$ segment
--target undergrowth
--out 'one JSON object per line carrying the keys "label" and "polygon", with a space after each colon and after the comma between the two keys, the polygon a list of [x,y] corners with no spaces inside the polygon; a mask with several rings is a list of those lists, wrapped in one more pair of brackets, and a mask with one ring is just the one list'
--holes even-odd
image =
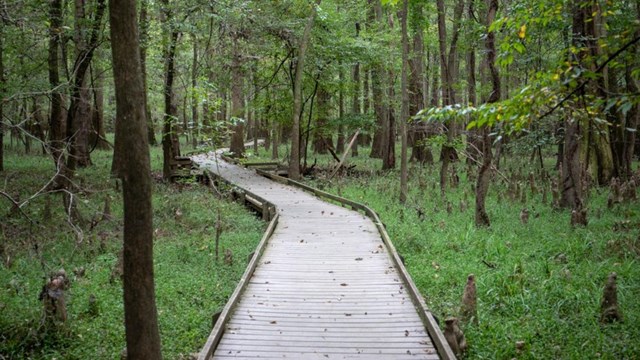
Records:
{"label": "undergrowth", "polygon": [[[305,181],[324,190],[370,206],[379,214],[397,249],[405,258],[407,269],[433,312],[442,322],[446,317],[458,315],[467,274],[476,274],[479,324],[463,326],[470,347],[466,359],[579,359],[592,358],[615,359],[636,359],[640,358],[640,216],[640,206],[637,202],[607,207],[608,188],[593,188],[588,199],[589,223],[586,228],[571,228],[569,211],[552,209],[550,183],[538,181],[535,193],[530,189],[527,180],[521,181],[520,187],[526,187],[525,196],[509,197],[507,182],[497,177],[490,187],[486,204],[492,227],[477,229],[474,224],[474,192],[463,165],[458,164],[459,185],[448,189],[445,199],[441,198],[439,184],[439,163],[428,165],[410,164],[408,201],[404,206],[399,203],[399,169],[382,173],[380,161],[368,158],[369,148],[360,148],[361,156],[349,159],[347,166],[356,165],[345,174],[329,178],[334,161],[328,157],[317,155],[319,171]],[[602,325],[598,322],[603,288],[608,274],[615,271],[618,275],[618,299],[625,322]],[[536,170],[517,160],[521,154],[514,153],[500,169],[508,179],[513,171],[525,174]],[[519,217],[523,207],[530,211],[529,223],[522,224]],[[525,341],[524,351],[516,351],[516,341]],[[269,159],[270,154],[260,152],[256,159]],[[548,191],[547,203],[542,203],[544,186]],[[555,177],[552,164],[545,166]]]}
{"label": "undergrowth", "polygon": [[[114,271],[122,245],[122,197],[115,180],[110,177],[111,151],[96,151],[91,155],[95,165],[80,171],[74,180],[81,190],[75,199],[84,220],[84,225],[74,228],[67,223],[60,195],[44,195],[36,197],[23,208],[24,215],[5,199],[0,199],[0,314],[0,359],[117,359],[125,346],[122,284],[118,273]],[[152,155],[155,182],[153,190],[154,228],[154,253],[156,297],[163,354],[166,359],[178,359],[199,351],[210,333],[212,315],[222,309],[246,267],[247,257],[254,249],[262,235],[265,224],[239,205],[217,198],[212,191],[191,181],[170,185],[160,181],[161,149],[153,148]],[[53,161],[48,157],[20,154],[5,151],[5,172],[0,173],[0,186],[15,199],[25,200],[37,192],[53,174]],[[47,276],[62,267],[72,282],[65,296],[69,320],[63,325],[55,328],[42,325],[43,307],[38,297]],[[214,248],[218,211],[221,215],[220,258],[216,262]],[[232,250],[234,260],[232,266],[223,262],[225,249]],[[103,218],[105,198],[109,198],[111,217]],[[90,297],[95,297],[95,305],[90,305]]]}

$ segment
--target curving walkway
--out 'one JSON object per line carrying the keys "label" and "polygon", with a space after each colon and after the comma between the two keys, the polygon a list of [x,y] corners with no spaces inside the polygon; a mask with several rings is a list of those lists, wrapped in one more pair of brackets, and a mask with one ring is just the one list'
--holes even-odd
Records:
{"label": "curving walkway", "polygon": [[255,270],[224,328],[224,332],[213,354],[214,359],[238,358],[285,359],[440,359],[437,350],[403,283],[375,224],[361,213],[328,203],[300,189],[272,181],[249,170],[221,161],[217,162],[212,154],[193,157],[200,167],[216,173],[230,182],[263,198],[276,206],[279,217],[278,224],[266,245]]}

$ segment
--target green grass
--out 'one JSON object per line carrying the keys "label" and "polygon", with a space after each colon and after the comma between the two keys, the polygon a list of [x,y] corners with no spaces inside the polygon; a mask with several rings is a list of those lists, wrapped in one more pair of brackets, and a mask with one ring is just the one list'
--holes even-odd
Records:
{"label": "green grass", "polygon": [[[439,191],[439,163],[424,166],[410,165],[408,205],[399,204],[399,171],[380,172],[381,162],[368,158],[369,149],[360,148],[360,157],[348,160],[357,166],[351,174],[329,180],[324,172],[306,181],[325,190],[368,205],[378,212],[399,252],[405,257],[408,270],[425,298],[429,307],[441,320],[448,316],[457,315],[467,274],[476,274],[478,297],[479,325],[465,325],[464,329],[470,348],[466,358],[473,359],[578,359],[593,358],[616,359],[640,359],[640,215],[640,205],[636,203],[615,206],[612,210],[606,207],[607,189],[592,189],[589,201],[589,226],[584,228],[571,229],[568,211],[554,211],[549,204],[543,204],[541,192],[534,193],[527,189],[527,202],[511,201],[504,194],[508,186],[500,181],[491,184],[487,206],[492,225],[489,229],[477,229],[474,224],[474,196],[464,171],[457,171],[461,177],[459,187],[447,191],[447,201],[452,202],[452,214],[448,213]],[[598,323],[602,291],[607,275],[613,271],[618,272],[618,299],[625,321],[604,326]],[[319,166],[326,167],[334,162],[327,156],[310,156],[310,164],[317,157]],[[531,211],[528,225],[520,224],[519,213],[525,206]],[[527,175],[530,169],[514,160],[509,160],[509,167],[521,169]],[[629,229],[614,231],[616,222],[630,220]],[[525,341],[525,352],[516,353],[515,341]],[[256,157],[267,159],[271,156],[262,152]],[[460,209],[461,200],[467,203],[466,209]],[[527,180],[521,184],[528,189]]]}
{"label": "green grass", "polygon": [[[19,213],[11,213],[7,199],[0,199],[0,243],[5,250],[0,267],[0,358],[17,359],[116,359],[125,345],[123,318],[122,285],[118,277],[112,278],[111,273],[122,245],[122,198],[110,176],[111,151],[95,151],[91,156],[96,166],[80,171],[74,181],[84,189],[77,199],[80,212],[87,221],[80,237],[66,224],[60,195],[47,195],[36,198],[23,209],[37,224],[31,224]],[[177,359],[200,350],[211,330],[211,316],[222,309],[245,268],[248,254],[252,252],[262,235],[265,224],[237,204],[217,199],[207,188],[191,183],[169,185],[156,181],[153,188],[154,228],[154,252],[156,295],[163,354],[166,359]],[[52,174],[52,160],[47,157],[22,155],[11,151],[5,157],[5,172],[0,174],[2,190],[23,200],[36,192]],[[63,267],[71,279],[71,286],[66,295],[69,318],[64,326],[54,330],[41,327],[42,307],[38,296],[48,274]],[[221,259],[217,263],[214,256],[215,221],[218,211],[222,213]],[[91,230],[89,220],[100,215],[103,209],[105,197],[110,197],[113,220],[101,222]],[[161,164],[161,149],[153,148],[152,161],[157,179]],[[92,294],[97,298],[99,313],[92,316],[88,308],[88,299]],[[223,264],[223,250],[228,248],[234,253],[233,266]],[[50,197],[51,219],[43,219],[46,197]],[[74,276],[73,269],[86,268],[84,277]],[[7,267],[6,256],[11,256],[11,266]]]}

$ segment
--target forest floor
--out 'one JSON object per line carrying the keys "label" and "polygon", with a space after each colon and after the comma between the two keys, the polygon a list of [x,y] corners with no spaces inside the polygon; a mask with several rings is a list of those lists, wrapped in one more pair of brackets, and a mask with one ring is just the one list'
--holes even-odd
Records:
{"label": "forest floor", "polygon": [[[330,179],[331,157],[319,156],[316,174],[304,181],[325,190],[366,204],[378,212],[408,269],[430,307],[440,319],[457,314],[467,274],[474,273],[477,281],[479,324],[463,326],[470,346],[466,359],[600,358],[609,359],[640,359],[640,205],[636,202],[607,207],[608,188],[593,188],[588,198],[589,224],[586,228],[571,228],[569,212],[552,209],[550,183],[536,180],[532,190],[527,175],[535,170],[515,151],[502,166],[501,174],[518,182],[518,190],[510,190],[501,176],[490,187],[487,208],[493,225],[485,230],[474,227],[474,196],[465,166],[457,163],[458,185],[447,190],[446,199],[440,197],[438,165],[410,165],[408,204],[399,204],[399,170],[380,172],[380,161],[368,158],[368,148],[360,148],[361,156],[347,161],[355,168]],[[109,175],[111,151],[96,151],[91,155],[96,166],[80,171],[75,181],[83,190],[77,194],[77,203],[86,220],[79,233],[67,223],[59,195],[38,196],[22,208],[34,224],[2,198],[0,210],[0,359],[50,359],[117,358],[124,347],[124,336],[121,280],[113,274],[121,247],[122,219],[121,193]],[[211,330],[211,315],[222,308],[246,266],[246,259],[261,237],[265,224],[236,204],[218,199],[211,190],[190,182],[168,185],[158,181],[161,164],[161,149],[152,148],[152,160],[155,177],[154,206],[156,293],[164,358],[183,359],[200,348]],[[30,198],[53,174],[51,158],[9,150],[5,155],[5,172],[0,175],[1,190],[22,201]],[[42,303],[37,299],[47,276],[63,267],[72,281],[66,294],[69,317],[65,325],[54,330],[41,326]],[[606,325],[599,324],[600,303],[606,276],[614,270],[618,275],[618,299],[625,322]],[[214,260],[215,223],[219,212],[222,220],[220,260]],[[106,197],[110,199],[112,220],[101,220]],[[226,265],[222,260],[225,248],[234,252],[233,265]],[[526,207],[531,215],[527,224],[520,223],[520,211]],[[259,154],[248,156],[248,161],[270,158],[262,147]],[[518,341],[525,342],[522,351],[515,348]],[[93,294],[97,306],[88,305]],[[553,177],[553,163],[546,166]],[[547,202],[541,201],[546,186]]]}
{"label": "forest floor", "polygon": [[[500,172],[490,187],[486,204],[492,227],[479,229],[474,226],[475,197],[469,175],[475,177],[476,167],[468,169],[464,162],[457,162],[458,185],[451,186],[452,176],[444,200],[440,195],[439,178],[440,162],[430,165],[409,164],[409,199],[404,206],[399,201],[399,169],[382,172],[380,160],[369,158],[370,149],[360,147],[360,157],[348,159],[347,168],[356,165],[351,170],[329,179],[335,161],[328,155],[309,155],[309,165],[317,158],[316,173],[304,182],[329,192],[368,205],[378,213],[398,251],[404,256],[407,268],[434,314],[441,319],[458,315],[463,291],[468,274],[476,274],[479,323],[463,325],[469,346],[468,359],[578,359],[591,358],[614,359],[640,359],[640,205],[639,201],[607,207],[608,188],[592,187],[587,200],[589,225],[585,228],[571,228],[569,211],[552,209],[551,182],[539,180],[539,166],[528,161],[530,154],[511,150],[503,160]],[[617,273],[618,302],[625,322],[603,325],[599,322],[602,294],[607,277],[612,271]],[[260,148],[258,155],[251,154],[248,161],[269,160],[271,154]],[[551,153],[544,165],[551,178],[557,178]],[[524,225],[520,219],[521,209],[529,210],[529,221]],[[516,350],[516,342],[525,342],[521,350]],[[506,178],[519,185],[509,188]],[[535,174],[532,188],[529,173]],[[287,154],[284,146],[279,154]]]}
{"label": "forest floor", "polygon": [[[76,195],[76,202],[85,222],[75,229],[67,223],[60,194],[38,196],[23,207],[24,215],[4,198],[0,200],[0,359],[118,359],[125,346],[122,283],[116,269],[122,244],[122,195],[110,173],[112,151],[95,150],[92,154],[94,166],[80,171],[74,180],[81,190]],[[154,172],[153,204],[154,212],[154,252],[156,297],[163,354],[166,359],[183,359],[200,350],[211,331],[212,315],[222,309],[245,269],[248,256],[260,240],[266,224],[237,204],[219,199],[212,190],[193,182],[168,185],[160,181],[162,152],[159,146],[152,150],[152,165]],[[50,157],[35,154],[25,155],[23,150],[7,149],[5,153],[5,172],[0,173],[0,189],[16,199],[25,201],[39,190],[53,175],[53,163]],[[64,268],[72,283],[65,295],[68,319],[62,327],[42,326],[43,306],[38,297],[48,275]],[[220,258],[216,261],[214,247],[218,212],[220,216]],[[102,221],[106,197],[110,199],[111,218]],[[233,264],[227,264],[223,260],[227,248],[233,253]]]}

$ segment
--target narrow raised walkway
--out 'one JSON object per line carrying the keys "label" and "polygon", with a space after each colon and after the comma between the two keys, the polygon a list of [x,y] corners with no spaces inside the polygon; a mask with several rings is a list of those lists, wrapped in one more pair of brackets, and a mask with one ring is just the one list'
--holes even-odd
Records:
{"label": "narrow raised walkway", "polygon": [[402,279],[387,246],[373,221],[361,213],[326,202],[298,188],[273,181],[250,170],[218,160],[212,154],[193,157],[202,169],[208,170],[238,187],[261,197],[276,206],[278,215],[277,224],[264,243],[263,251],[255,261],[255,269],[248,279],[238,301],[229,312],[227,321],[213,332],[199,359],[251,358],[272,359],[424,359],[453,358],[437,326],[425,324],[424,317],[408,293],[409,286]]}

